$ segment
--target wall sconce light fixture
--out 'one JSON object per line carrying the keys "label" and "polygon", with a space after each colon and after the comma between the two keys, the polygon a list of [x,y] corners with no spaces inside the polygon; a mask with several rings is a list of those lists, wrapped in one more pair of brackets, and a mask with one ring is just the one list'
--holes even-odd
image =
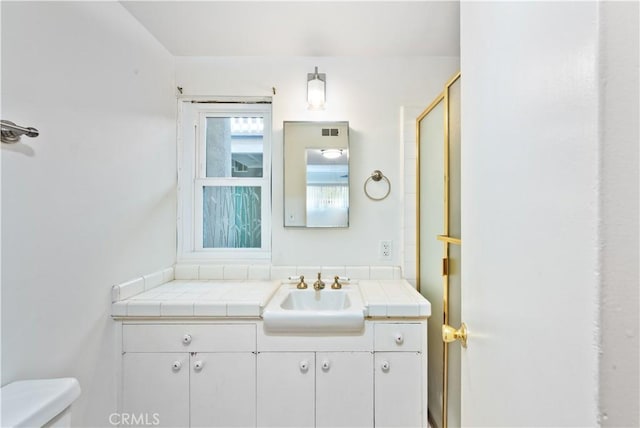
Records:
{"label": "wall sconce light fixture", "polygon": [[316,65],[314,73],[307,73],[307,94],[308,108],[311,110],[323,110],[326,99],[326,73],[318,73],[318,68]]}

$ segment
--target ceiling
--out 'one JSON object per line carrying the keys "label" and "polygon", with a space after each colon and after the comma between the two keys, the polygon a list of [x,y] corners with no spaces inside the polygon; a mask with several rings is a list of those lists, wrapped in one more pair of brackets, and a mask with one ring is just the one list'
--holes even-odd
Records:
{"label": "ceiling", "polygon": [[231,1],[121,1],[122,5],[161,43],[174,55],[179,56],[459,56],[459,1]]}

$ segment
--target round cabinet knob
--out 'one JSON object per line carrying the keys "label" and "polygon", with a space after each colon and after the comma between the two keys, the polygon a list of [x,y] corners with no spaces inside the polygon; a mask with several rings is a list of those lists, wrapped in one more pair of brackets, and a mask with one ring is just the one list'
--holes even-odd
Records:
{"label": "round cabinet knob", "polygon": [[304,360],[299,363],[299,367],[302,372],[307,372],[309,368],[309,362],[306,360]]}
{"label": "round cabinet knob", "polygon": [[198,371],[202,370],[203,366],[203,361],[199,360],[197,361],[195,361],[193,365],[194,369],[194,370]]}
{"label": "round cabinet knob", "polygon": [[183,364],[179,361],[174,361],[172,364],[172,369],[175,371],[179,371],[181,369],[182,365]]}
{"label": "round cabinet knob", "polygon": [[329,370],[330,366],[330,361],[328,360],[324,360],[322,363],[322,369],[325,371]]}
{"label": "round cabinet knob", "polygon": [[381,367],[382,371],[386,372],[389,371],[390,367],[390,363],[386,360],[381,363]]}
{"label": "round cabinet knob", "polygon": [[191,343],[192,339],[191,335],[189,334],[185,334],[182,339],[183,343],[188,345],[189,344]]}
{"label": "round cabinet knob", "polygon": [[401,345],[403,343],[404,339],[402,334],[400,333],[396,333],[394,336],[395,342],[399,345]]}

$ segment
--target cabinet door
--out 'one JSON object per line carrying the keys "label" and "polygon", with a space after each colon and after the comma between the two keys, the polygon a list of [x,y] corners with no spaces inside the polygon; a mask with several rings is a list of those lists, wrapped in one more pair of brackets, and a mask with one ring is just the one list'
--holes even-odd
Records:
{"label": "cabinet door", "polygon": [[191,427],[256,427],[256,356],[252,353],[193,353],[191,357],[191,398],[190,402],[191,416]]}
{"label": "cabinet door", "polygon": [[315,356],[313,352],[303,353],[276,352],[272,353],[259,353],[257,357],[257,426],[262,427],[314,427],[315,417]]}
{"label": "cabinet door", "polygon": [[373,354],[369,352],[317,352],[316,359],[316,427],[320,428],[329,427],[373,427]]}
{"label": "cabinet door", "polygon": [[[122,360],[123,366],[123,382],[122,425],[131,426],[185,427],[189,425],[189,353],[125,353]],[[125,416],[129,423],[125,423]]]}
{"label": "cabinet door", "polygon": [[426,426],[426,417],[423,413],[423,406],[426,401],[426,391],[423,396],[423,388],[425,384],[422,354],[413,352],[376,352],[374,365],[375,377],[375,428],[390,427],[419,427]]}

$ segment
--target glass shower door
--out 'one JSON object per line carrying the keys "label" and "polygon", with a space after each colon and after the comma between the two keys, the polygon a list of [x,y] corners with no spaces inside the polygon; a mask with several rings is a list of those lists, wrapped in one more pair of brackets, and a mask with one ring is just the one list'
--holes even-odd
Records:
{"label": "glass shower door", "polygon": [[432,315],[428,323],[428,405],[431,422],[441,427],[442,416],[444,363],[443,354],[444,350],[441,338],[441,330],[443,322],[443,291],[441,269],[443,254],[443,245],[436,238],[444,229],[444,127],[444,97],[439,96],[418,120],[418,168],[419,172],[418,203],[418,252],[418,286],[421,293],[431,304]]}
{"label": "glass shower door", "polygon": [[443,325],[459,325],[461,309],[460,288],[461,283],[460,176],[460,149],[461,145],[460,130],[460,73],[447,83],[444,90],[417,119],[418,196],[417,200],[418,240],[418,290],[431,302],[432,310],[428,334],[429,370],[428,374],[429,416],[430,425],[445,428],[449,425],[460,426],[460,379],[461,359],[460,348],[443,342],[442,331]]}

